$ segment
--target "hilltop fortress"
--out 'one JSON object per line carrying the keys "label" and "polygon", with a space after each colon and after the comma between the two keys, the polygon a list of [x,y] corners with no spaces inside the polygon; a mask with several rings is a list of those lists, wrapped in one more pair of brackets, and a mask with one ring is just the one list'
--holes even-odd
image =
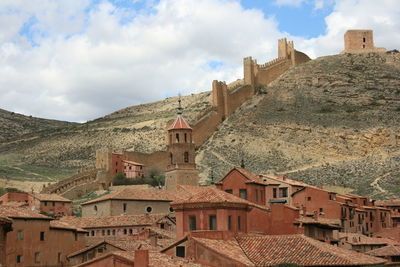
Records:
{"label": "hilltop fortress", "polygon": [[[312,60],[305,54],[295,50],[293,41],[288,41],[284,38],[278,40],[278,57],[270,61],[263,64],[258,64],[256,60],[251,57],[247,57],[243,59],[243,78],[228,84],[226,82],[214,80],[212,83],[211,100],[212,106],[201,114],[190,126],[192,130],[191,135],[190,142],[195,147],[199,147],[216,131],[218,126],[236,110],[243,103],[257,93],[259,89],[270,84],[290,68],[297,65]],[[170,152],[166,151],[159,151],[149,154],[133,151],[124,151],[117,152],[111,148],[96,151],[96,162],[95,169],[87,170],[70,178],[44,188],[42,192],[49,193],[58,193],[70,198],[78,196],[97,189],[107,189],[112,183],[113,178],[121,169],[121,161],[139,162],[145,166],[146,170],[155,169],[164,172],[171,169]],[[342,53],[377,52],[386,51],[379,48],[374,48],[372,31],[366,30],[350,30],[344,35],[345,49]],[[170,138],[166,133],[166,144],[170,144]],[[194,154],[189,157],[194,161]],[[172,121],[168,124],[171,125]]]}

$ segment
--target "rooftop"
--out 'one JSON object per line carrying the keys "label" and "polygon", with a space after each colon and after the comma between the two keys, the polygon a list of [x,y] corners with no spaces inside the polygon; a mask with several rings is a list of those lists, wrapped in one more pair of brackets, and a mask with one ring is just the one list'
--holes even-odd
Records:
{"label": "rooftop", "polygon": [[397,242],[393,240],[387,238],[369,237],[361,234],[353,233],[347,233],[339,232],[339,239],[346,239],[347,237],[347,242],[353,245],[382,245],[393,244],[397,244]]}
{"label": "rooftop", "polygon": [[62,229],[67,230],[71,230],[83,232],[85,232],[87,231],[83,229],[69,224],[68,223],[57,220],[53,220],[51,221],[50,222],[50,228]]}
{"label": "rooftop", "polygon": [[165,214],[144,214],[142,215],[129,215],[117,216],[93,217],[83,218],[71,216],[65,216],[60,218],[60,222],[64,222],[79,228],[88,229],[95,228],[112,227],[135,226],[151,226],[159,220],[169,215]]}
{"label": "rooftop", "polygon": [[52,201],[69,202],[73,202],[69,199],[68,199],[56,194],[34,194],[34,197],[39,200],[42,201]]}
{"label": "rooftop", "polygon": [[400,246],[389,245],[387,246],[371,250],[367,252],[366,253],[366,254],[377,257],[381,257],[396,256],[400,256]]}
{"label": "rooftop", "polygon": [[275,236],[265,235],[239,235],[236,238],[241,248],[250,260],[257,266],[269,266],[282,263],[292,263],[304,266],[330,266],[334,265],[338,266],[371,265],[384,263],[384,260],[334,246],[313,239],[302,235],[279,235]]}
{"label": "rooftop", "polygon": [[166,190],[148,189],[124,188],[123,190],[117,191],[111,193],[92,200],[85,202],[80,205],[85,205],[99,202],[109,200],[139,200],[162,201],[170,201],[175,200],[176,196],[175,192]]}
{"label": "rooftop", "polygon": [[177,115],[176,119],[175,120],[170,126],[168,129],[168,131],[170,130],[183,129],[187,129],[191,130],[192,129],[188,123],[186,121],[181,115]]}
{"label": "rooftop", "polygon": [[5,205],[0,205],[0,217],[4,217],[13,219],[17,218],[28,219],[40,219],[51,220],[53,219],[49,217],[41,214],[28,208],[22,207],[9,206]]}

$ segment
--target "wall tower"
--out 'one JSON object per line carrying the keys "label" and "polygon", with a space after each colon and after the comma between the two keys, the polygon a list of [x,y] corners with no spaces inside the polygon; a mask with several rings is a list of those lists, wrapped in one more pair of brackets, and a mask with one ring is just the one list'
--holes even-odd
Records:
{"label": "wall tower", "polygon": [[168,162],[167,168],[165,174],[165,186],[167,190],[175,190],[177,185],[190,185],[197,186],[198,184],[199,177],[195,162],[195,145],[193,139],[193,130],[182,116],[183,110],[181,106],[181,99],[179,99],[179,105],[177,109],[177,117],[168,129],[168,144],[167,146]]}

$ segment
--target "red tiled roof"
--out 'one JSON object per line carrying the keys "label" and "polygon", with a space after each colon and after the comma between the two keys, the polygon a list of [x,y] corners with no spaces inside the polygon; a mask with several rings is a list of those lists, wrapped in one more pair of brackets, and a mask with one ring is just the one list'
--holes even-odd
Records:
{"label": "red tiled roof", "polygon": [[243,251],[239,245],[236,239],[226,240],[219,240],[203,238],[192,237],[192,239],[209,248],[215,252],[222,255],[239,262],[245,266],[254,266],[254,265],[249,259]]}
{"label": "red tiled roof", "polygon": [[68,223],[57,220],[53,220],[51,221],[50,222],[50,228],[54,228],[61,229],[71,230],[83,232],[87,232],[87,231],[81,228],[68,224]]}
{"label": "red tiled roof", "polygon": [[396,256],[400,256],[400,246],[389,245],[387,246],[371,250],[365,253],[372,256],[381,257]]}
{"label": "red tiled roof", "polygon": [[123,160],[121,161],[129,164],[130,164],[142,166],[144,166],[144,164],[132,161],[127,160]]}
{"label": "red tiled roof", "polygon": [[333,228],[343,228],[339,225],[341,225],[341,223],[340,219],[336,219],[320,218],[315,219],[311,217],[301,217],[296,220],[298,223],[307,224],[314,224],[326,226]]}
{"label": "red tiled roof", "polygon": [[385,260],[337,247],[327,244],[302,235],[279,235],[275,236],[263,235],[239,235],[236,238],[240,246],[249,259],[257,266],[269,266],[284,263],[290,263],[297,264],[301,266],[329,266],[334,265],[338,266],[371,265],[384,263]]}
{"label": "red tiled roof", "polygon": [[81,217],[67,216],[61,217],[60,220],[61,221],[80,228],[86,229],[108,227],[112,227],[135,226],[151,226],[164,217],[168,214],[143,214],[141,215],[133,215],[113,216],[95,217],[79,218]]}
{"label": "red tiled roof", "polygon": [[394,206],[400,206],[400,200],[396,199],[397,200],[391,199],[393,200],[376,201],[375,204],[377,206],[389,206],[387,207]]}
{"label": "red tiled roof", "polygon": [[347,233],[339,232],[339,239],[343,239],[347,238],[347,242],[353,245],[382,245],[393,244],[397,244],[397,242],[393,240],[385,238],[371,237],[366,236],[361,234],[353,233]]}
{"label": "red tiled roof", "polygon": [[40,201],[52,201],[69,202],[73,202],[69,199],[68,199],[56,194],[34,194],[34,197],[38,199]]}
{"label": "red tiled roof", "polygon": [[229,175],[229,173],[235,170],[239,172],[246,178],[251,182],[259,183],[262,184],[267,185],[267,183],[262,180],[259,175],[257,175],[248,170],[245,169],[238,166],[234,166],[234,168],[224,177],[219,181],[214,184],[221,184],[225,177]]}
{"label": "red tiled roof", "polygon": [[[149,266],[175,267],[178,266],[192,267],[196,267],[205,266],[200,264],[199,264],[187,259],[179,258],[160,253],[161,252],[153,251],[149,251]],[[118,255],[127,259],[134,261],[134,251],[119,251],[117,252],[113,252],[113,254]]]}
{"label": "red tiled roof", "polygon": [[14,201],[10,201],[8,202],[2,203],[2,205],[13,207],[27,207],[28,205],[28,203],[24,202]]}
{"label": "red tiled roof", "polygon": [[181,115],[178,115],[175,120],[170,126],[168,129],[169,132],[169,130],[182,129],[192,129],[188,123],[186,121]]}
{"label": "red tiled roof", "polygon": [[176,197],[176,192],[164,190],[150,189],[123,188],[123,190],[117,191],[111,193],[92,200],[85,202],[80,205],[85,205],[102,201],[111,200],[140,200],[163,201],[173,201]]}
{"label": "red tiled roof", "polygon": [[0,217],[14,218],[33,219],[40,219],[53,220],[53,219],[47,216],[40,214],[37,212],[33,211],[29,208],[21,207],[17,207],[4,205],[0,205]]}

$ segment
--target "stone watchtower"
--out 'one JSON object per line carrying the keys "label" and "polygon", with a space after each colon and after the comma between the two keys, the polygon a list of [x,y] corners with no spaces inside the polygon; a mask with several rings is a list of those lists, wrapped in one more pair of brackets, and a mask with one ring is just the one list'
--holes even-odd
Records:
{"label": "stone watchtower", "polygon": [[199,175],[195,163],[195,145],[192,138],[193,134],[193,130],[182,116],[183,110],[181,106],[181,101],[179,98],[179,105],[177,109],[177,117],[168,129],[168,146],[167,144],[168,162],[167,169],[165,173],[165,186],[167,190],[175,190],[177,185],[189,185],[198,186]]}
{"label": "stone watchtower", "polygon": [[381,48],[377,47],[374,46],[373,34],[373,30],[348,30],[344,35],[344,51],[342,51],[342,55],[344,53],[357,53],[380,52],[385,52],[386,50],[385,48]]}

